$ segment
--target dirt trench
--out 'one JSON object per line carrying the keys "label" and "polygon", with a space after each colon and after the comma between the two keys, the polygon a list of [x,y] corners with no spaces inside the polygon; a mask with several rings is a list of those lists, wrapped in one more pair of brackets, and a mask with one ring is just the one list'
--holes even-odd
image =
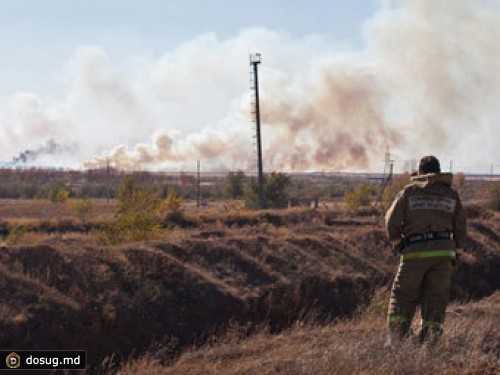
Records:
{"label": "dirt trench", "polygon": [[[170,242],[154,242],[118,247],[90,247],[74,242],[61,241],[39,246],[2,248],[0,252],[0,285],[4,292],[0,297],[0,346],[5,348],[40,349],[86,349],[95,372],[104,358],[114,353],[115,361],[143,354],[159,343],[171,343],[174,353],[205,342],[234,322],[254,326],[266,323],[274,333],[286,328],[298,320],[311,319],[319,323],[325,323],[337,318],[349,317],[368,302],[378,288],[389,286],[398,261],[392,254],[382,230],[371,225],[355,231],[350,227],[323,225],[315,228],[300,228],[284,233],[266,229],[217,230]],[[479,298],[499,289],[500,279],[496,271],[500,265],[499,244],[496,229],[482,222],[472,228],[469,238],[470,250],[474,255],[456,267],[453,298]]]}
{"label": "dirt trench", "polygon": [[[378,270],[367,267],[368,275],[353,271],[360,266],[360,260],[348,259],[345,249],[328,246],[324,239],[287,240],[263,236],[256,238],[245,236],[224,237],[218,240],[193,239],[175,243],[153,243],[117,248],[83,248],[61,244],[3,248],[0,254],[0,284],[5,292],[0,297],[0,346],[28,349],[86,349],[93,365],[100,363],[105,356],[114,353],[118,359],[141,354],[157,341],[174,340],[179,349],[206,341],[211,335],[221,333],[230,322],[256,325],[265,322],[274,331],[278,331],[312,314],[323,321],[352,314],[359,305],[366,302],[373,290],[369,275],[380,275]],[[340,268],[336,271],[327,264],[336,262]]]}

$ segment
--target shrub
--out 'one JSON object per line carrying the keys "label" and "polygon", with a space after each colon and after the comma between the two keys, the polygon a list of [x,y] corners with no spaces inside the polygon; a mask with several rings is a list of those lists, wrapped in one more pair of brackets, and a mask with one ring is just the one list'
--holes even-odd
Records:
{"label": "shrub", "polygon": [[24,236],[28,231],[28,227],[25,225],[16,225],[10,230],[9,234],[4,242],[8,245],[14,245],[19,244],[22,239]]}
{"label": "shrub", "polygon": [[349,208],[353,209],[361,207],[369,206],[373,202],[375,195],[375,188],[369,184],[365,183],[360,186],[356,188],[345,193],[344,198],[344,202]]}
{"label": "shrub", "polygon": [[183,200],[177,193],[175,189],[171,187],[168,192],[167,196],[162,205],[162,212],[164,212],[165,221],[166,225],[171,224],[180,224],[184,223],[184,216],[182,212],[182,204]]}
{"label": "shrub", "polygon": [[65,187],[63,183],[57,181],[49,185],[46,191],[46,198],[50,200],[51,202],[56,203],[62,203],[66,202],[70,195],[69,190]]}
{"label": "shrub", "polygon": [[74,203],[74,207],[80,220],[85,224],[89,221],[92,214],[93,206],[90,198],[89,197],[85,197],[80,199]]}
{"label": "shrub", "polygon": [[183,200],[182,199],[177,193],[175,189],[170,187],[166,198],[164,204],[165,210],[166,208],[167,213],[177,214],[181,212],[181,208]]}

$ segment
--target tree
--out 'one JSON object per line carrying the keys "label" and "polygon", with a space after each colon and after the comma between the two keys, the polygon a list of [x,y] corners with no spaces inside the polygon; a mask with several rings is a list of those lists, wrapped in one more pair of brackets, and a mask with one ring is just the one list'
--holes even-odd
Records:
{"label": "tree", "polygon": [[225,192],[229,196],[234,199],[241,198],[244,192],[243,187],[245,179],[245,175],[243,171],[240,170],[236,172],[229,172],[226,178]]}
{"label": "tree", "polygon": [[[291,180],[289,176],[280,172],[275,172],[264,176],[264,192],[265,208],[287,208],[289,195],[288,189],[291,185]],[[256,179],[252,179],[247,186],[245,193],[246,206],[249,208],[259,208],[259,185]]]}
{"label": "tree", "polygon": [[113,244],[122,242],[146,240],[157,234],[161,227],[161,222],[160,213],[161,203],[154,188],[147,186],[136,186],[135,181],[131,178],[125,178],[122,182],[118,195],[118,204],[116,209],[114,221],[104,233],[106,241]]}
{"label": "tree", "polygon": [[289,176],[283,173],[276,173],[274,172],[267,176],[265,183],[265,201],[266,207],[271,208],[282,208],[287,207],[289,198],[288,189],[291,185],[291,180]]}
{"label": "tree", "polygon": [[258,182],[256,178],[252,178],[247,185],[245,190],[244,193],[245,202],[245,206],[250,209],[258,209],[259,207],[259,186]]}

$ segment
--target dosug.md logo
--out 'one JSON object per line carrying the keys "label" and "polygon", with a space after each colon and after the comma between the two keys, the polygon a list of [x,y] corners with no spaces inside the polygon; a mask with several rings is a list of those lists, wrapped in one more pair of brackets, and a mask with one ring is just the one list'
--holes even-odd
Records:
{"label": "dosug.md logo", "polygon": [[14,352],[11,352],[6,358],[6,365],[11,369],[15,369],[19,367],[21,363],[21,359],[19,355]]}

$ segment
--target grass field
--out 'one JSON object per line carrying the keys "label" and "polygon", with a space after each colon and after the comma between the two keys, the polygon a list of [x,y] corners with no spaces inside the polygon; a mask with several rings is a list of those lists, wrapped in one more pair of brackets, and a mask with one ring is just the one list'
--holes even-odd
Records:
{"label": "grass field", "polygon": [[92,373],[179,373],[184,374],[331,373],[390,374],[407,373],[492,374],[498,372],[500,353],[498,331],[500,312],[498,288],[500,283],[499,215],[469,207],[468,254],[456,268],[445,335],[437,347],[420,347],[409,341],[397,349],[384,347],[386,332],[384,317],[388,298],[387,292],[399,260],[392,254],[382,226],[381,211],[375,208],[347,211],[333,205],[327,208],[253,212],[244,210],[234,202],[214,203],[198,211],[190,202],[185,207],[186,226],[167,226],[152,240],[109,246],[99,240],[99,222],[113,218],[114,204],[95,200],[86,230],[79,230],[80,219],[71,206],[39,201],[2,201],[0,205],[1,219],[6,222],[30,223],[27,232],[20,233],[17,243],[3,246],[0,251],[0,283],[6,292],[0,295],[0,348],[87,349]]}

